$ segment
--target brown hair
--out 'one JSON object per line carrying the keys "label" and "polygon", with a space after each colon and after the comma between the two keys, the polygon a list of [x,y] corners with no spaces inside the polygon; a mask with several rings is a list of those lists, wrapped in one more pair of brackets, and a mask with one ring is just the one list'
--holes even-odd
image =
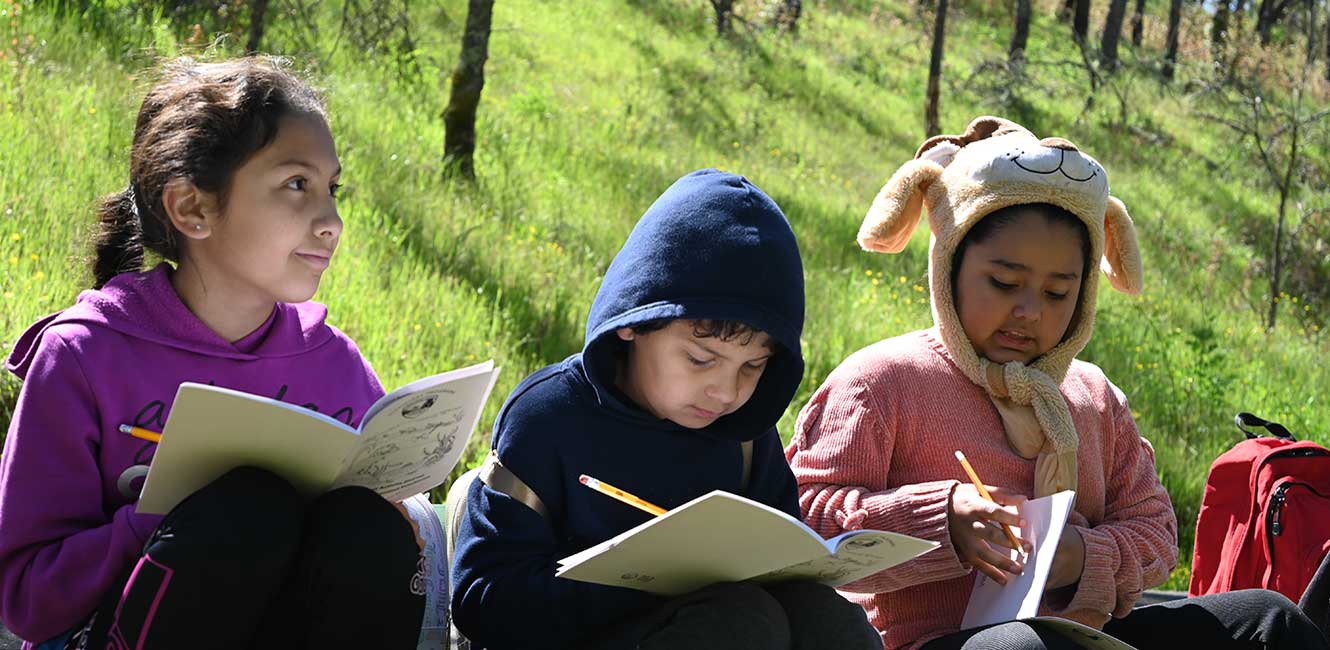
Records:
{"label": "brown hair", "polygon": [[[701,319],[692,321],[692,334],[699,338],[716,338],[725,342],[736,340],[742,345],[748,345],[761,330],[741,321],[733,320],[725,320]],[[629,327],[634,333],[643,334],[663,329],[668,326],[675,319],[658,319],[637,324]],[[766,348],[776,353],[783,346],[773,337],[769,337],[765,344]]]}
{"label": "brown hair", "polygon": [[326,120],[326,110],[322,97],[289,69],[287,60],[268,56],[253,56],[221,62],[201,63],[185,57],[165,63],[158,83],[148,92],[138,113],[130,155],[129,184],[125,189],[102,198],[97,210],[99,222],[93,262],[94,288],[99,288],[117,274],[142,270],[145,249],[177,263],[181,254],[180,244],[162,202],[163,189],[172,179],[185,178],[202,190],[216,195],[224,207],[235,171],[276,137],[278,123],[284,116],[313,115]]}

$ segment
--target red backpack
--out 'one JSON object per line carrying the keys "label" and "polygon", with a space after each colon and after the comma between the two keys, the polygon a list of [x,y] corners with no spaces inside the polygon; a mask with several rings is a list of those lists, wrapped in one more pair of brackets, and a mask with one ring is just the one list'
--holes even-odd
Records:
{"label": "red backpack", "polygon": [[[1284,426],[1241,412],[1234,421],[1247,437],[1213,462],[1207,481],[1197,523],[1189,596],[1251,588],[1275,589],[1297,603],[1330,547],[1330,450],[1309,441],[1298,442]],[[1260,437],[1246,426],[1263,427],[1276,437]]]}

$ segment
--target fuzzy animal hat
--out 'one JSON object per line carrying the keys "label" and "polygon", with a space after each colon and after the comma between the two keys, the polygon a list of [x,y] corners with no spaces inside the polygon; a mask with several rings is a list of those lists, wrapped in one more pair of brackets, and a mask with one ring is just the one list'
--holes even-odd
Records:
{"label": "fuzzy animal hat", "polygon": [[907,244],[925,206],[931,235],[929,273],[934,320],[955,363],[970,380],[985,388],[1000,413],[1011,448],[1024,458],[1035,459],[1035,497],[1077,487],[1076,454],[1078,439],[1067,405],[1058,388],[1074,358],[1089,341],[1093,329],[1098,281],[1093,277],[1083,278],[1077,308],[1063,340],[1028,365],[1015,361],[1000,366],[978,355],[962,329],[950,283],[956,249],[970,228],[995,210],[1019,204],[1046,203],[1061,207],[1085,222],[1089,235],[1092,260],[1103,258],[1100,265],[1115,289],[1137,295],[1142,289],[1142,263],[1133,224],[1123,203],[1110,195],[1105,169],[1064,138],[1037,138],[1024,127],[1004,119],[986,116],[974,119],[961,136],[936,136],[924,141],[913,159],[897,170],[877,195],[858,234],[858,243],[867,251],[899,253]]}

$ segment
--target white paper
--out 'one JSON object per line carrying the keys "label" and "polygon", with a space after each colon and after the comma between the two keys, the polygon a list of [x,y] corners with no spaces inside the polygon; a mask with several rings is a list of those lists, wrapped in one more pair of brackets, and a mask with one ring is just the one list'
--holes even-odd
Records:
{"label": "white paper", "polygon": [[[978,573],[960,629],[968,629],[1036,616],[1062,531],[1076,495],[1070,490],[1025,502],[1017,509],[1028,524],[1025,530],[1018,530],[1018,536],[1031,543],[1033,550],[1026,559],[1024,571],[1018,576],[1010,576],[1005,587],[982,573]],[[1016,551],[1012,550],[1011,557],[1016,558]]]}

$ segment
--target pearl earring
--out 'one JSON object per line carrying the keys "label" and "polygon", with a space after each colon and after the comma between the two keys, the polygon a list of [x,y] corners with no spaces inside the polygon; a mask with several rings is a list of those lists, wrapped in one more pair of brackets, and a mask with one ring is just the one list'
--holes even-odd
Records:
{"label": "pearl earring", "polygon": [[194,228],[197,232],[198,231],[202,230],[202,225],[200,224],[194,224]]}

